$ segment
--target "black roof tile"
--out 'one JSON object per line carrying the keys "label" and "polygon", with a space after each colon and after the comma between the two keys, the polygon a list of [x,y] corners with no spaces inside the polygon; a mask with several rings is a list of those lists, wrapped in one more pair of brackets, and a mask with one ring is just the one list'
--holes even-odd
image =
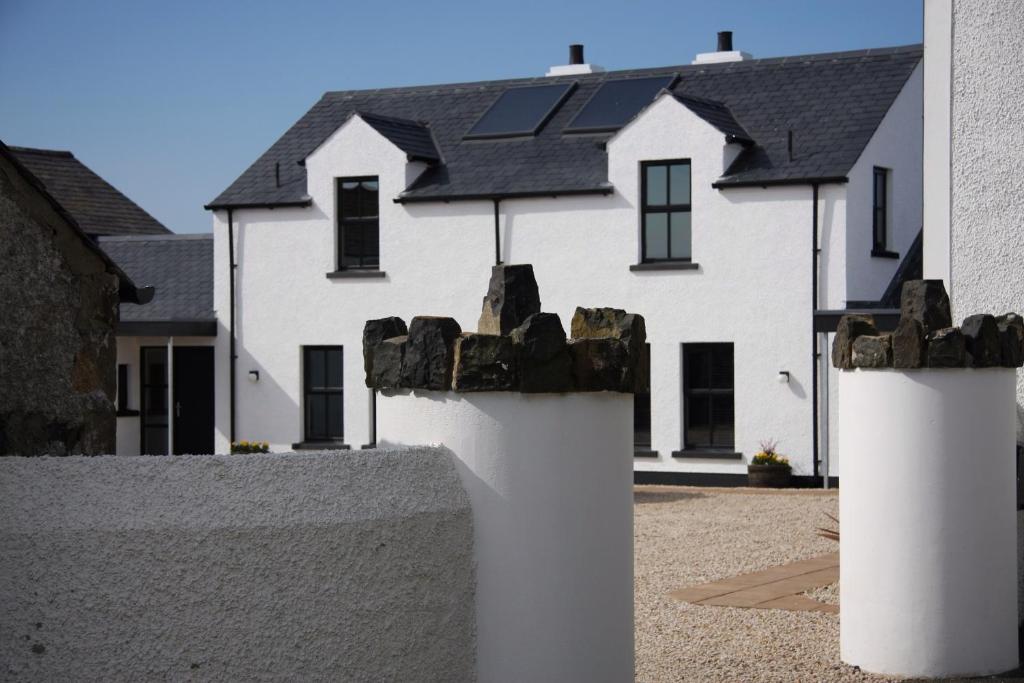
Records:
{"label": "black roof tile", "polygon": [[[442,162],[429,167],[400,197],[409,201],[516,194],[549,194],[609,191],[606,154],[602,145],[613,134],[573,135],[562,131],[605,80],[680,74],[672,93],[694,104],[710,101],[715,105],[698,106],[717,128],[740,129],[753,140],[716,184],[720,186],[795,182],[845,177],[923,55],[921,45],[710,64],[688,65],[579,75],[326,93],[304,116],[207,207],[307,203],[305,171],[299,162],[355,112],[425,124]],[[496,140],[465,140],[464,135],[503,90],[516,86],[575,81],[579,85],[536,136]],[[275,184],[274,164],[280,164],[281,186]],[[793,157],[789,157],[788,132],[793,131]],[[399,146],[412,144],[403,133]],[[426,143],[421,129],[416,140]]]}
{"label": "black roof tile", "polygon": [[9,147],[10,152],[44,185],[46,189],[76,221],[88,235],[167,234],[171,231],[105,180],[75,158],[71,152],[20,147]]}
{"label": "black roof tile", "polygon": [[99,247],[136,282],[155,286],[156,294],[148,305],[121,304],[120,320],[124,322],[183,321],[215,321],[213,306],[213,240],[211,234],[178,234],[174,235],[118,236],[99,237]]}

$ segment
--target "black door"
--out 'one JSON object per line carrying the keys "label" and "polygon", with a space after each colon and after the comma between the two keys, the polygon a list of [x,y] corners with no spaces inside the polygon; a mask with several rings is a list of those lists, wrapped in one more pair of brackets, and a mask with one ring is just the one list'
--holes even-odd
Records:
{"label": "black door", "polygon": [[174,434],[173,449],[175,454],[213,454],[214,443],[214,348],[207,346],[195,347],[174,347],[173,372],[174,412],[173,429]]}

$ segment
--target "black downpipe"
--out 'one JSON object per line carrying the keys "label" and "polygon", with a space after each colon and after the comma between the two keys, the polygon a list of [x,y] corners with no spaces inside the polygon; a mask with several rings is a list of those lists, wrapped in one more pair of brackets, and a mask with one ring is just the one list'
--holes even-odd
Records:
{"label": "black downpipe", "polygon": [[495,265],[502,265],[501,254],[499,210],[500,200],[499,198],[493,198],[494,208],[494,230],[495,252]]}
{"label": "black downpipe", "polygon": [[229,275],[229,347],[230,360],[229,367],[230,371],[229,388],[229,438],[232,445],[236,442],[236,358],[235,311],[235,271],[236,267],[234,251],[234,240],[233,213],[232,209],[228,207],[227,212],[228,217]]}
{"label": "black downpipe", "polygon": [[819,399],[818,395],[819,383],[819,367],[818,334],[814,329],[814,315],[818,308],[819,253],[818,226],[819,218],[818,213],[819,183],[812,183],[812,303],[811,320],[812,342],[812,401],[813,423],[812,427],[813,459],[813,475],[815,479],[819,474]]}

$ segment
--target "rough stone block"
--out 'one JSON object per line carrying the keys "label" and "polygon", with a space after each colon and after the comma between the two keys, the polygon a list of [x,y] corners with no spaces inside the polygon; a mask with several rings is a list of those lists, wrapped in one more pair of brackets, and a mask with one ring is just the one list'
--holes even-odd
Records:
{"label": "rough stone block", "polygon": [[949,299],[942,280],[913,280],[904,283],[901,295],[901,317],[908,317],[916,320],[922,324],[926,334],[952,326],[952,322]]}
{"label": "rough stone block", "polygon": [[966,347],[963,335],[959,328],[947,327],[927,334],[927,366],[933,368],[945,368],[964,367],[966,359]]}
{"label": "rough stone block", "polygon": [[862,315],[845,315],[839,320],[832,348],[832,360],[833,366],[839,369],[850,369],[854,367],[852,361],[852,347],[854,342],[858,337],[866,335],[873,336],[878,334],[873,317]]}
{"label": "rough stone block", "polygon": [[573,339],[594,338],[612,338],[621,340],[627,344],[631,353],[639,353],[646,341],[645,321],[642,315],[629,313],[621,309],[609,308],[587,308],[577,307],[571,322],[571,335]]}
{"label": "rough stone block", "polygon": [[996,320],[998,329],[1000,334],[1001,358],[1000,364],[1004,367],[1024,367],[1024,320],[1018,315],[1012,312],[999,316]]}
{"label": "rough stone block", "polygon": [[402,368],[401,386],[405,388],[445,391],[450,389],[454,359],[454,346],[456,338],[461,334],[461,326],[451,317],[417,316],[411,321]]}
{"label": "rough stone block", "polygon": [[397,389],[402,387],[402,369],[408,336],[404,335],[384,340],[374,347],[373,354],[372,374],[369,387],[379,389]]}
{"label": "rough stone block", "polygon": [[512,331],[511,338],[515,345],[519,374],[519,387],[521,392],[538,393],[559,393],[573,390],[571,363],[564,329],[557,314],[545,313],[537,313],[532,315],[521,325]]}
{"label": "rough stone block", "polygon": [[891,339],[889,335],[863,335],[856,338],[852,346],[852,363],[855,368],[887,368],[892,366],[892,354]]}
{"label": "rough stone block", "polygon": [[999,330],[996,320],[993,316],[985,314],[976,314],[966,318],[960,328],[964,338],[966,352],[967,356],[966,363],[969,367],[998,367],[1001,363],[1001,342]]}
{"label": "rough stone block", "polygon": [[923,326],[918,321],[911,318],[901,318],[891,337],[893,367],[900,369],[915,369],[924,367],[926,362],[926,340]]}
{"label": "rough stone block", "polygon": [[517,389],[517,379],[515,349],[511,338],[504,336],[473,334],[463,334],[455,342],[452,388],[456,391],[464,392],[483,391],[513,391]]}
{"label": "rough stone block", "polygon": [[482,334],[499,335],[507,335],[515,328],[522,324],[529,316],[540,312],[540,301],[538,288],[531,265],[493,265],[488,291],[483,300],[482,312],[478,324],[478,332]]}
{"label": "rough stone block", "polygon": [[577,391],[613,391],[630,393],[635,390],[635,378],[636,372],[631,361],[629,348],[625,341],[619,339],[604,337],[606,338],[583,338],[570,340],[568,348],[571,356],[574,382]]}
{"label": "rough stone block", "polygon": [[365,323],[362,337],[365,377],[367,387],[373,387],[373,367],[375,347],[386,339],[407,335],[408,331],[405,323],[400,317],[389,317],[381,319],[370,320]]}

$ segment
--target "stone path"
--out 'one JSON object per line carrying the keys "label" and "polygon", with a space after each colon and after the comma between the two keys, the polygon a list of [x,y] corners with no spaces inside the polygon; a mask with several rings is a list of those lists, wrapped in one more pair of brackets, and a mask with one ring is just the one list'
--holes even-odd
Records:
{"label": "stone path", "polygon": [[839,553],[831,553],[825,555],[705,584],[684,588],[671,592],[670,596],[680,601],[700,605],[709,605],[748,608],[838,613],[838,606],[819,602],[802,594],[807,591],[838,582],[839,576]]}

